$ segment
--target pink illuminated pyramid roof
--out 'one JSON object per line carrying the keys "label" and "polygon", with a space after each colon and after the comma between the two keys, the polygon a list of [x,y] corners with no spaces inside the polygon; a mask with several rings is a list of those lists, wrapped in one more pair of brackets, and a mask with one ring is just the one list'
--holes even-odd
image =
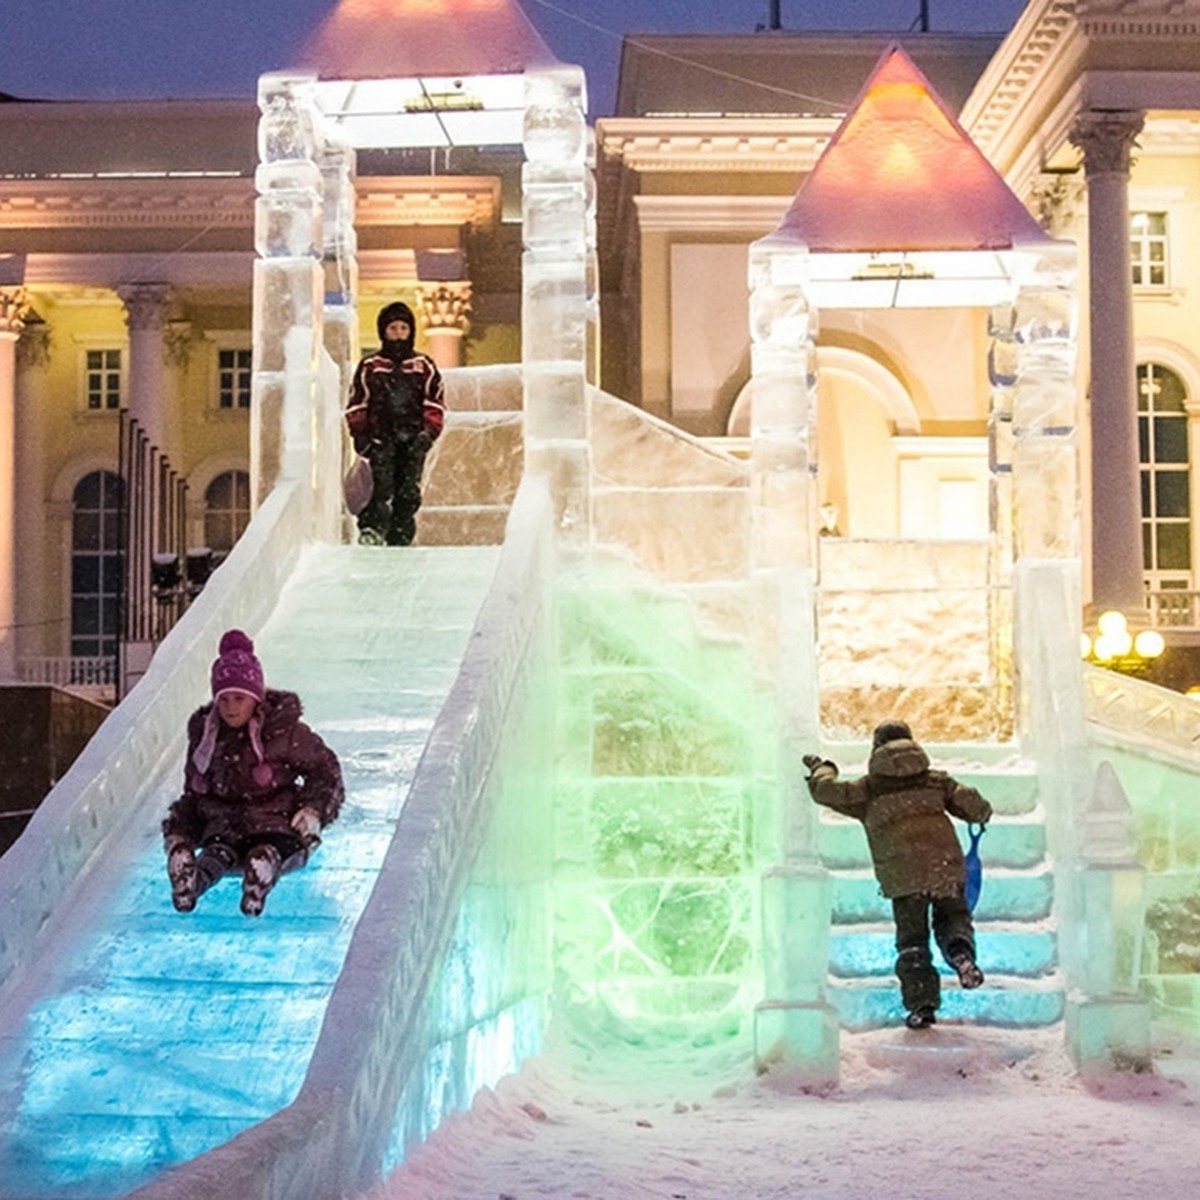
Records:
{"label": "pink illuminated pyramid roof", "polygon": [[516,0],[342,0],[305,44],[296,65],[317,71],[323,79],[356,80],[460,75],[473,76],[515,73],[530,67],[552,65],[557,61]]}
{"label": "pink illuminated pyramid roof", "polygon": [[918,68],[897,44],[884,52],[857,101],[802,184],[776,234],[805,243],[813,252],[857,252],[1009,249],[1014,243],[1046,240],[1044,232],[946,108]]}

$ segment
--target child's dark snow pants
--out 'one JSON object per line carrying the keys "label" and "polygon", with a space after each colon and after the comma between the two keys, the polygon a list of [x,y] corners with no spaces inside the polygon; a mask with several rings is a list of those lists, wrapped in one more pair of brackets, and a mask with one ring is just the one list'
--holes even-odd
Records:
{"label": "child's dark snow pants", "polygon": [[897,960],[895,970],[900,982],[902,1001],[907,1011],[923,1008],[938,1009],[940,1002],[940,983],[938,973],[933,965],[930,947],[930,915],[931,911],[933,937],[947,962],[964,951],[973,959],[975,955],[974,929],[971,914],[961,893],[950,897],[931,897],[922,893],[893,897],[892,902],[896,931]]}

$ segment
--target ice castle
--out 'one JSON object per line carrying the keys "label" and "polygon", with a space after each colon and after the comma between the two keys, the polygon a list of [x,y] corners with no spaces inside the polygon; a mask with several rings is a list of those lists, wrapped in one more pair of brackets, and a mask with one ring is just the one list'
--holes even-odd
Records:
{"label": "ice castle", "polygon": [[[368,1186],[452,1112],[543,1045],[548,1027],[642,1046],[716,1039],[744,1042],[757,1069],[836,1086],[841,1033],[896,1021],[890,926],[856,825],[817,816],[805,794],[799,757],[811,748],[861,768],[874,721],[903,714],[938,759],[994,802],[978,928],[988,984],[971,994],[946,988],[945,1015],[1007,1027],[1058,1026],[1085,1076],[1149,1066],[1151,1011],[1196,1021],[1195,976],[1158,970],[1171,946],[1146,945],[1146,879],[1195,838],[1178,799],[1192,786],[1198,720],[1183,698],[1081,664],[1075,246],[1044,236],[899,47],[889,48],[776,230],[750,249],[749,457],[726,454],[598,389],[593,375],[598,313],[594,154],[581,71],[530,51],[515,10],[499,4],[477,73],[426,60],[404,72],[388,46],[347,74],[355,4],[317,38],[310,65],[262,77],[255,232],[252,525],[0,867],[0,1197],[325,1197]],[[523,145],[522,363],[451,374],[451,424],[434,476],[476,478],[518,438],[523,470],[511,505],[475,495],[475,516],[506,522],[501,543],[428,545],[392,552],[352,544],[341,504],[342,404],[357,342],[353,156],[362,146],[417,145],[457,121],[456,135]],[[987,538],[954,542],[822,538],[815,431],[823,391],[814,348],[822,309],[974,313],[991,362]],[[310,868],[280,884],[261,923],[244,920],[222,884],[186,919],[170,909],[157,824],[177,787],[185,719],[202,696],[219,632],[233,625],[253,632],[270,680],[286,680],[346,767],[348,804]],[[929,185],[952,174],[955,196]]]}

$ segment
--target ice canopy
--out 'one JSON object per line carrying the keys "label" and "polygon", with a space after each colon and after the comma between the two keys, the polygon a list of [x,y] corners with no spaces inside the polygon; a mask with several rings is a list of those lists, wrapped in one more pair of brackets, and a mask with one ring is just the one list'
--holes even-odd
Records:
{"label": "ice canopy", "polygon": [[521,72],[530,67],[554,65],[556,59],[515,0],[342,0],[304,45],[298,65],[318,70],[322,77],[357,80],[426,75],[489,75]]}
{"label": "ice canopy", "polygon": [[974,250],[1011,248],[1017,243],[1046,238],[1024,206],[949,112],[926,79],[898,44],[888,46],[852,109],[801,186],[778,231],[805,242],[813,252],[919,250]]}
{"label": "ice canopy", "polygon": [[294,70],[317,76],[317,104],[354,147],[481,145],[520,143],[525,104],[523,72],[561,66],[515,0],[342,0],[302,47]]}
{"label": "ice canopy", "polygon": [[1003,255],[1021,246],[1048,242],[1048,237],[951,114],[922,73],[897,43],[887,46],[857,100],[801,186],[770,242],[802,243],[814,257],[814,282],[827,285],[817,301],[831,307],[908,306],[993,303],[1009,286],[1010,268]]}

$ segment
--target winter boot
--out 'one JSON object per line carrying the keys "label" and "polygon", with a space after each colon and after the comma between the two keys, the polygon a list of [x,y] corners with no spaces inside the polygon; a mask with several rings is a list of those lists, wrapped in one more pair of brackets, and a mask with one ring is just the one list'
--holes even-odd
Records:
{"label": "winter boot", "polygon": [[961,950],[950,957],[950,964],[957,973],[961,986],[965,989],[976,989],[984,983],[984,974],[977,965],[971,953]]}
{"label": "winter boot", "polygon": [[281,857],[277,848],[269,843],[254,847],[248,853],[245,860],[241,906],[242,912],[248,916],[257,916],[262,913],[267,895],[280,876]]}
{"label": "winter boot", "polygon": [[929,1007],[922,1007],[910,1011],[906,1017],[906,1025],[912,1029],[923,1029],[936,1023],[935,1011]]}
{"label": "winter boot", "polygon": [[199,892],[198,874],[193,850],[184,844],[172,847],[168,855],[167,870],[171,885],[173,907],[180,912],[190,912],[195,908]]}

